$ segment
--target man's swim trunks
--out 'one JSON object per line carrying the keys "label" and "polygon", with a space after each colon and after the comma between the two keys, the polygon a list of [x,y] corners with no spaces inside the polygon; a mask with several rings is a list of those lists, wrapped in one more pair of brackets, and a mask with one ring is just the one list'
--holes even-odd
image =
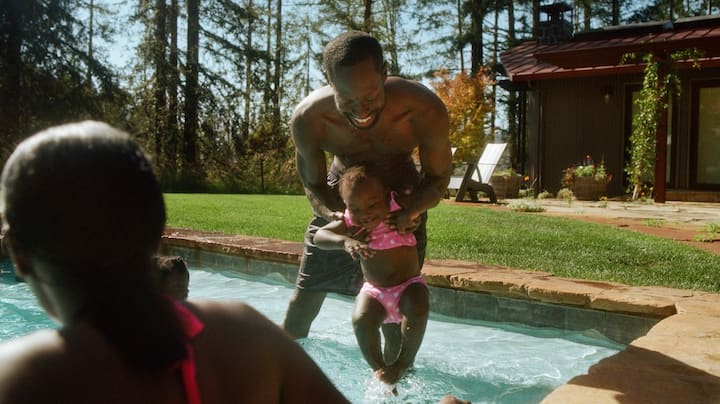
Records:
{"label": "man's swim trunks", "polygon": [[[317,230],[328,223],[325,219],[315,216],[310,223],[307,228],[304,240],[304,246],[300,266],[296,280],[296,287],[303,290],[319,292],[331,292],[355,296],[362,286],[363,278],[359,260],[354,260],[345,250],[322,250],[314,246],[312,241]],[[401,190],[411,183],[416,185],[419,181],[419,175],[413,163],[410,159],[400,167],[394,167],[386,172],[391,173],[393,178],[383,178],[393,190]],[[417,242],[418,262],[422,269],[427,241],[426,233],[427,211],[421,215],[421,222],[414,234]],[[327,184],[337,192],[337,181],[341,175],[333,164],[327,176]]]}
{"label": "man's swim trunks", "polygon": [[406,288],[410,285],[416,283],[427,285],[425,280],[420,276],[415,276],[398,285],[387,287],[376,286],[366,281],[362,287],[360,293],[366,293],[374,298],[383,305],[386,311],[386,317],[383,324],[391,323],[397,324],[402,321],[402,314],[400,313],[399,302]]}

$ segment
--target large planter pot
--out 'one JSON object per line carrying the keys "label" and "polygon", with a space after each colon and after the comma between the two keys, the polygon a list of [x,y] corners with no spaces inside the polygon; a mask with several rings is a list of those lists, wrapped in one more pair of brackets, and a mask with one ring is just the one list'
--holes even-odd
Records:
{"label": "large planter pot", "polygon": [[598,201],[602,196],[606,195],[607,187],[609,180],[597,181],[594,177],[586,176],[581,177],[575,177],[573,180],[572,192],[576,199],[588,201]]}
{"label": "large planter pot", "polygon": [[518,175],[492,175],[489,184],[492,186],[497,198],[507,199],[508,198],[518,198],[520,188],[522,184],[522,177]]}

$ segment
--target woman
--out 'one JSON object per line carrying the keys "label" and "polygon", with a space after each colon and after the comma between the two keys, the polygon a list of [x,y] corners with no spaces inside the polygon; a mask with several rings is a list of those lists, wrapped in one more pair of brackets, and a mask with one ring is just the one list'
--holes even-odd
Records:
{"label": "woman", "polygon": [[33,136],[21,143],[6,163],[0,182],[0,205],[5,239],[18,276],[27,281],[45,311],[62,325],[58,330],[43,330],[0,345],[0,403],[130,403],[347,402],[305,352],[269,320],[243,303],[202,301],[176,302],[160,294],[150,281],[151,259],[156,250],[166,221],[162,194],[147,158],[127,134],[100,122],[84,122],[55,127]]}

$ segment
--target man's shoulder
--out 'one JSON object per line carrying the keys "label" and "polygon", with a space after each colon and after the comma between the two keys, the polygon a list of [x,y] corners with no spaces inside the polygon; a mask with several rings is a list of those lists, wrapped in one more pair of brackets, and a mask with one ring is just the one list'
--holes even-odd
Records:
{"label": "man's shoulder", "polygon": [[386,79],[386,94],[388,98],[388,102],[401,102],[408,106],[413,106],[417,108],[422,109],[429,107],[441,107],[443,104],[441,99],[429,88],[423,84],[417,81],[400,77],[393,76]]}
{"label": "man's shoulder", "polygon": [[310,116],[316,116],[327,112],[329,104],[331,107],[334,102],[334,98],[332,88],[329,86],[325,86],[315,90],[298,103],[293,112],[292,117],[293,120],[301,119]]}

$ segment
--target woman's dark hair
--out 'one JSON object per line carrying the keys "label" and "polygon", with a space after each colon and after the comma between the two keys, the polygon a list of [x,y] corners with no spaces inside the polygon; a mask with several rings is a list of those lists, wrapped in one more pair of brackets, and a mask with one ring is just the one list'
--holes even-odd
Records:
{"label": "woman's dark hair", "polygon": [[353,66],[369,58],[373,61],[374,66],[379,73],[383,72],[383,67],[384,61],[382,48],[379,42],[373,37],[365,32],[357,31],[348,31],[331,40],[324,48],[322,65],[328,79],[332,82],[337,67],[342,66]]}
{"label": "woman's dark hair", "polygon": [[165,222],[165,211],[162,193],[149,161],[141,149],[126,133],[100,122],[87,121],[54,127],[33,136],[22,142],[8,160],[1,177],[0,207],[7,230],[12,234],[13,248],[29,256],[51,263],[54,270],[49,279],[42,279],[68,291],[84,301],[84,305],[75,317],[91,323],[138,367],[147,370],[161,369],[185,356],[185,338],[170,302],[161,297],[151,286],[149,275],[151,257],[158,246]]}

